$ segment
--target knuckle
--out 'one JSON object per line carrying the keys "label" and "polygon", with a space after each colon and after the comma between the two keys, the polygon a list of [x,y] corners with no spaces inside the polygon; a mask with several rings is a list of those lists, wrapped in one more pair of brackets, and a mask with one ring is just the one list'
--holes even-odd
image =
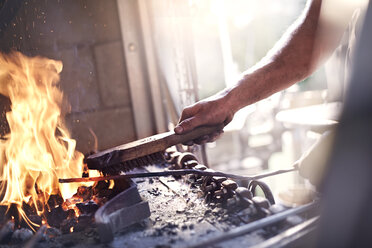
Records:
{"label": "knuckle", "polygon": [[184,120],[181,124],[183,128],[187,130],[191,128],[192,128],[193,124],[193,119],[187,119],[185,120]]}

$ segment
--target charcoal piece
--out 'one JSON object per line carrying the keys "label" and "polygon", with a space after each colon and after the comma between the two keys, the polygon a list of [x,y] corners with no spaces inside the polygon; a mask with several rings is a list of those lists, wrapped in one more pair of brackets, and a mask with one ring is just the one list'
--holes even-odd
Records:
{"label": "charcoal piece", "polygon": [[48,200],[47,204],[50,208],[54,208],[58,206],[63,204],[64,200],[60,194],[56,195],[51,195]]}
{"label": "charcoal piece", "polygon": [[97,237],[98,235],[97,230],[94,228],[88,228],[84,231],[84,235],[87,237]]}
{"label": "charcoal piece", "polygon": [[161,195],[161,191],[160,193],[159,188],[153,188],[149,190],[147,190],[148,193],[152,195],[157,196]]}
{"label": "charcoal piece", "polygon": [[78,186],[77,193],[73,195],[73,197],[82,198],[84,202],[85,201],[91,199],[93,193],[92,191],[92,187],[80,186],[79,188]]}
{"label": "charcoal piece", "polygon": [[5,215],[7,217],[4,217],[8,220],[14,219],[14,223],[15,227],[19,227],[20,225],[20,220],[22,220],[22,219],[19,212],[16,204],[11,204],[8,209]]}
{"label": "charcoal piece", "polygon": [[110,197],[102,197],[94,196],[93,199],[97,204],[97,205],[101,207],[102,206],[110,199],[112,198],[110,194]]}
{"label": "charcoal piece", "polygon": [[71,218],[73,219],[67,219],[63,220],[60,226],[60,229],[63,234],[66,234],[71,232],[74,227],[75,227],[77,223],[77,219],[75,218]]}
{"label": "charcoal piece", "polygon": [[28,240],[33,236],[33,232],[29,229],[25,228],[21,228],[14,231],[12,237],[11,236],[11,241],[15,243],[20,243],[24,242]]}
{"label": "charcoal piece", "polygon": [[[6,220],[6,215],[5,215],[7,211],[8,207],[3,205],[0,205],[0,223],[4,223]],[[1,182],[0,185],[1,187]],[[0,199],[2,199],[1,197]]]}
{"label": "charcoal piece", "polygon": [[63,210],[64,209],[60,206],[58,207],[50,210],[52,211],[48,212],[47,211],[46,217],[47,215],[47,221],[50,226],[54,227],[59,228],[61,224],[68,216],[68,212]]}
{"label": "charcoal piece", "polygon": [[113,190],[111,189],[102,189],[104,190],[100,190],[97,194],[97,196],[101,198],[104,197],[108,198],[110,199],[114,194]]}
{"label": "charcoal piece", "polygon": [[50,238],[52,238],[57,237],[62,235],[62,234],[61,230],[51,227],[52,228],[47,228],[45,234],[47,236]]}
{"label": "charcoal piece", "polygon": [[77,224],[75,225],[74,230],[74,231],[78,232],[83,231],[87,228],[91,227],[94,222],[94,218],[92,216],[88,215],[80,215],[78,218]]}
{"label": "charcoal piece", "polygon": [[95,194],[95,195],[99,193],[99,192],[103,190],[107,190],[108,189],[110,185],[110,181],[100,181],[96,182],[93,186],[93,194]]}
{"label": "charcoal piece", "polygon": [[14,226],[15,226],[13,222],[12,221],[8,221],[0,230],[0,244],[5,244],[9,242],[13,234],[14,230]]}
{"label": "charcoal piece", "polygon": [[238,217],[245,223],[250,223],[248,222],[252,221],[251,215],[253,214],[252,208],[247,208],[238,213]]}
{"label": "charcoal piece", "polygon": [[75,245],[76,242],[72,240],[67,240],[61,244],[63,244],[63,246],[67,247],[71,247]]}
{"label": "charcoal piece", "polygon": [[[27,216],[30,221],[38,226],[41,226],[42,222],[42,217],[38,215],[31,215]],[[25,224],[26,224],[25,228],[26,227],[28,226],[26,222]]]}
{"label": "charcoal piece", "polygon": [[240,221],[239,217],[235,216],[230,216],[229,221],[232,225],[239,226],[241,223],[241,219]]}
{"label": "charcoal piece", "polygon": [[67,218],[75,218],[76,214],[74,209],[68,209],[67,212]]}
{"label": "charcoal piece", "polygon": [[86,215],[92,215],[98,210],[99,206],[95,202],[90,200],[90,201],[83,203],[77,203],[76,206],[79,210],[81,214]]}
{"label": "charcoal piece", "polygon": [[22,209],[27,216],[34,215],[38,214],[36,213],[36,209],[32,206],[31,206],[28,204],[24,202],[22,204]]}

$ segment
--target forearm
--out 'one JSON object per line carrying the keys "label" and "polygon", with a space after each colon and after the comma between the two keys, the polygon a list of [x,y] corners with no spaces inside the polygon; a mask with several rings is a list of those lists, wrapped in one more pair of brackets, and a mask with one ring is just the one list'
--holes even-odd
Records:
{"label": "forearm", "polygon": [[[197,126],[208,125],[214,125],[223,123],[226,125],[231,121],[235,113],[241,108],[261,100],[302,80],[309,76],[334,50],[337,46],[348,21],[340,23],[338,19],[335,20],[324,18],[324,8],[320,11],[326,1],[331,14],[336,8],[336,14],[340,13],[337,0],[308,0],[307,6],[303,13],[293,25],[288,30],[270,52],[257,64],[245,72],[234,86],[225,89],[219,93],[185,108],[182,112],[179,122],[174,131],[179,134],[191,131]],[[210,135],[211,140],[217,137],[218,133]],[[341,19],[348,20],[350,19],[343,14]],[[348,7],[346,12],[349,16],[351,12]],[[332,4],[328,1],[333,1]]]}
{"label": "forearm", "polygon": [[[245,106],[252,104],[292,85],[308,77],[317,67],[335,48],[339,40],[339,36],[333,36],[329,38],[321,33],[319,33],[319,20],[322,0],[314,0],[309,2],[307,7],[297,21],[292,25],[269,53],[257,64],[245,72],[241,77],[237,84],[231,88],[227,89],[223,92],[230,103],[229,105],[236,111]],[[321,44],[318,43],[321,39]]]}

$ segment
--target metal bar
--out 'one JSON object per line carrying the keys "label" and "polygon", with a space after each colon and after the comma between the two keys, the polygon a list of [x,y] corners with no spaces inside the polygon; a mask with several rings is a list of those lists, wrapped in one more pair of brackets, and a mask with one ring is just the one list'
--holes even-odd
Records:
{"label": "metal bar", "polygon": [[242,236],[248,233],[283,220],[289,216],[303,213],[311,210],[317,207],[319,203],[311,203],[306,205],[288,210],[282,212],[253,222],[236,228],[226,233],[216,237],[194,245],[188,246],[191,248],[201,248],[207,247],[223,242],[230,240],[234,238]]}
{"label": "metal bar", "polygon": [[[250,248],[265,248],[282,247],[286,247],[290,244],[292,244],[297,241],[298,241],[308,235],[316,229],[316,224],[317,224],[319,220],[319,216],[316,216],[300,224],[290,228],[282,233],[279,234],[259,244],[253,246]],[[312,247],[311,245],[307,243],[308,247]],[[303,247],[300,245],[298,245],[298,247]]]}
{"label": "metal bar", "polygon": [[256,180],[271,176],[290,172],[299,170],[297,167],[290,167],[292,168],[279,170],[264,173],[250,176],[244,176],[226,173],[220,172],[213,172],[199,170],[189,169],[166,171],[152,172],[136,173],[120,175],[106,176],[98,177],[76,178],[71,178],[59,179],[60,184],[61,183],[86,182],[96,181],[111,180],[123,179],[130,178],[157,177],[168,176],[179,176],[191,174],[194,174],[202,176],[210,176],[225,177],[233,179],[244,180]]}

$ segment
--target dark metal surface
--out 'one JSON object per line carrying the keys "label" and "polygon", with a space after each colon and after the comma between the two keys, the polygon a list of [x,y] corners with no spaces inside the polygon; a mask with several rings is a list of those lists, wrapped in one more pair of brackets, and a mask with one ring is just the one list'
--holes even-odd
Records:
{"label": "dark metal surface", "polygon": [[211,239],[206,240],[203,242],[191,245],[190,248],[209,247],[213,245],[221,243],[241,236],[256,230],[264,227],[278,222],[290,216],[303,213],[312,210],[317,207],[318,204],[314,203],[311,203],[306,205],[299,207],[287,210],[282,212],[256,221],[236,228],[226,233]]}
{"label": "dark metal surface", "polygon": [[312,239],[310,237],[310,243],[307,236],[312,235],[316,229],[316,225],[318,224],[319,217],[314,217],[310,219],[279,234],[259,244],[250,248],[263,248],[286,247],[300,247],[314,247],[315,243],[311,242]]}
{"label": "dark metal surface", "polygon": [[120,231],[124,228],[141,221],[149,217],[150,215],[150,211],[148,203],[142,200],[142,199],[138,192],[136,184],[132,182],[129,188],[125,190],[99,208],[95,214],[95,219],[98,230],[100,236],[101,242],[106,243],[112,241],[116,232]]}

